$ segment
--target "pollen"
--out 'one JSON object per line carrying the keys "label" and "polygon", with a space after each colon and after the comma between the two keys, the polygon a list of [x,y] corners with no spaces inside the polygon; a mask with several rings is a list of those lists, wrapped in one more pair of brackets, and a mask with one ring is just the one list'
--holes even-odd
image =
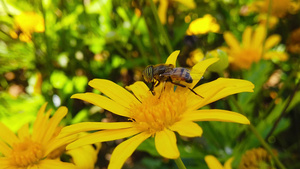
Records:
{"label": "pollen", "polygon": [[136,127],[142,131],[148,131],[149,133],[154,134],[159,131],[161,131],[165,128],[167,128],[175,123],[175,122],[180,121],[182,115],[186,109],[186,99],[185,95],[180,95],[180,93],[170,90],[169,92],[165,91],[160,94],[152,95],[147,97],[142,100],[142,104],[133,105],[131,109],[131,120],[136,123]]}
{"label": "pollen", "polygon": [[27,138],[28,139],[24,139],[24,141],[16,144],[11,148],[13,148],[11,156],[11,163],[15,166],[21,167],[25,167],[36,164],[40,160],[43,158],[43,154],[42,145],[31,140]]}

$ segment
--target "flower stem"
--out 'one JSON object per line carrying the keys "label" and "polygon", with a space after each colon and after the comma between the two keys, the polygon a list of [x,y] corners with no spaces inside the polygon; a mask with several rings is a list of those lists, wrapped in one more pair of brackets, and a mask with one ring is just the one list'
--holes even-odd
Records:
{"label": "flower stem", "polygon": [[153,0],[149,0],[151,9],[154,16],[155,20],[157,24],[157,26],[163,37],[163,38],[165,41],[168,52],[171,53],[173,52],[173,49],[168,36],[167,35],[167,34],[161,22],[160,21],[158,14],[158,12],[154,3]]}
{"label": "flower stem", "polygon": [[[282,169],[286,169],[285,167],[280,161],[277,157],[278,156],[275,156],[270,146],[266,143],[264,139],[252,124],[249,124],[249,127],[253,134],[254,134],[261,144],[267,151],[271,156],[274,160],[274,161],[279,168]],[[244,114],[244,112],[242,108],[237,101],[235,97],[231,97],[233,102],[233,103],[241,114]]]}
{"label": "flower stem", "polygon": [[175,162],[178,167],[178,169],[186,169],[186,168],[180,157],[176,159],[175,158]]}

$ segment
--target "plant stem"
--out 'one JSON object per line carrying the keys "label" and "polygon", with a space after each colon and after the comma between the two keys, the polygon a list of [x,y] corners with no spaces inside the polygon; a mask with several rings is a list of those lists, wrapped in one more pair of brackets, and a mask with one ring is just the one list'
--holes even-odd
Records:
{"label": "plant stem", "polygon": [[180,157],[176,159],[175,158],[175,162],[178,167],[178,169],[186,169],[186,168]]}
{"label": "plant stem", "polygon": [[[283,165],[277,157],[278,156],[275,156],[270,146],[266,143],[264,139],[252,124],[249,124],[249,127],[253,134],[254,134],[261,144],[267,151],[271,156],[274,160],[274,161],[280,169],[286,169],[284,165]],[[242,108],[239,104],[235,98],[236,97],[231,97],[234,104],[238,110],[241,114],[244,114],[244,112]]]}
{"label": "plant stem", "polygon": [[153,0],[149,0],[151,9],[154,16],[155,20],[157,24],[158,29],[162,35],[164,40],[165,40],[166,45],[168,52],[168,53],[172,53],[173,51],[173,49],[170,42],[169,37],[168,37],[166,32],[161,22],[160,21],[158,14],[158,12],[154,3]]}

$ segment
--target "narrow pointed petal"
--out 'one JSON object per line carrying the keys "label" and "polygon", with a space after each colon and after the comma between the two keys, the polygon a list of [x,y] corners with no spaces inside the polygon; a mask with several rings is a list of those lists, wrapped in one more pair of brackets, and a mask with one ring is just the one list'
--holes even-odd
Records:
{"label": "narrow pointed petal", "polygon": [[243,92],[253,92],[254,85],[249,81],[245,80],[238,79],[222,78],[218,78],[218,79],[208,83],[206,83],[195,88],[194,91],[198,94],[204,97],[204,99],[203,99],[191,92],[188,97],[190,99],[187,103],[187,107],[191,110],[195,110],[203,106],[230,95]]}
{"label": "narrow pointed petal", "polygon": [[142,81],[139,81],[135,82],[135,83],[131,85],[126,87],[127,88],[132,91],[137,98],[142,102],[143,98],[148,96],[152,95],[152,94],[150,90],[147,85],[143,82]]}
{"label": "narrow pointed petal", "polygon": [[11,155],[11,148],[5,143],[1,140],[0,141],[0,153],[7,157]]}
{"label": "narrow pointed petal", "polygon": [[222,164],[218,161],[219,160],[215,158],[215,157],[211,155],[206,155],[208,156],[204,156],[206,157],[204,158],[207,165],[208,165],[209,169],[223,169],[223,168]]}
{"label": "narrow pointed petal", "polygon": [[29,124],[27,123],[28,124],[24,124],[18,131],[18,136],[20,140],[21,138],[21,140],[26,137],[29,137],[30,133],[29,132]]}
{"label": "narrow pointed petal", "polygon": [[190,137],[200,137],[202,135],[203,131],[201,127],[197,124],[191,121],[179,121],[174,124],[169,128],[170,130],[178,132],[181,136]]}
{"label": "narrow pointed petal", "polygon": [[109,129],[120,129],[129,128],[133,126],[133,123],[131,122],[108,122],[110,123],[104,122],[82,122],[80,123],[79,123],[64,127],[61,131],[58,137],[63,137],[68,135],[75,134],[81,132],[91,131]]}
{"label": "narrow pointed petal", "polygon": [[[207,59],[203,61],[199,62],[195,65],[193,67],[191,71],[191,75],[194,80],[193,81],[189,86],[190,88],[194,88],[194,87],[201,79],[207,68],[211,65],[219,60],[219,58],[209,58],[211,59]],[[193,73],[194,72],[196,73]],[[195,76],[197,77],[194,77]]]}
{"label": "narrow pointed petal", "polygon": [[231,165],[232,167],[231,163],[232,164],[234,158],[232,157],[230,158],[226,161],[224,165],[224,169],[232,169]]}
{"label": "narrow pointed petal", "polygon": [[250,124],[250,121],[245,116],[238,113],[226,110],[212,109],[205,109],[203,110],[197,110],[185,113],[182,117],[182,120],[197,121],[214,121],[231,122],[243,124]]}
{"label": "narrow pointed petal", "polygon": [[151,136],[152,135],[144,132],[143,132],[123,142],[117,146],[114,150],[112,154],[108,168],[109,169],[121,169],[126,160],[130,157],[137,147],[145,140]]}
{"label": "narrow pointed petal", "polygon": [[139,102],[132,94],[122,87],[111,81],[103,79],[92,79],[88,84],[92,87],[100,91],[113,100],[118,103],[127,108],[130,108],[130,105],[133,103],[138,104]]}
{"label": "narrow pointed petal", "polygon": [[269,37],[268,37],[265,43],[265,50],[266,50],[270,49],[276,45],[281,41],[281,37],[278,35],[273,35]]}
{"label": "narrow pointed petal", "polygon": [[249,48],[251,44],[252,29],[251,27],[247,27],[244,32],[243,35],[242,40],[243,48]]}
{"label": "narrow pointed petal", "polygon": [[224,35],[223,34],[225,40],[227,44],[231,49],[231,50],[235,50],[236,51],[240,50],[240,46],[239,43],[232,33],[228,32],[225,32]]}
{"label": "narrow pointed petal", "polygon": [[96,132],[85,136],[68,145],[67,148],[68,149],[73,149],[84,145],[96,143],[101,142],[110,141],[124,138],[129,137],[136,134],[141,132],[141,131],[135,128],[127,128],[125,129],[108,130],[100,131]]}
{"label": "narrow pointed petal", "polygon": [[260,25],[261,26],[258,26],[254,32],[254,33],[251,46],[254,48],[259,48],[261,47],[266,36],[266,31],[265,27]]}
{"label": "narrow pointed petal", "polygon": [[85,93],[81,94],[75,94],[70,97],[83,100],[90,103],[107,110],[113,113],[122,116],[127,117],[131,116],[129,114],[128,108],[127,108],[116,102],[104,96],[98,95],[100,94],[90,93]]}
{"label": "narrow pointed petal", "polygon": [[78,137],[78,135],[69,135],[71,136],[67,136],[62,138],[54,138],[45,144],[43,145],[48,148],[46,149],[45,153],[45,157],[46,156],[50,153],[56,149],[62,147],[60,146],[64,146],[70,143],[75,141]]}
{"label": "narrow pointed petal", "polygon": [[38,168],[43,169],[54,169],[52,168],[59,169],[74,169],[77,167],[74,164],[65,162],[60,162],[62,161],[57,160],[43,159],[45,160],[41,160],[38,165]]}
{"label": "narrow pointed petal", "polygon": [[165,63],[166,64],[171,64],[175,66],[176,68],[176,61],[178,56],[180,52],[181,51],[177,50],[173,52],[167,59]]}
{"label": "narrow pointed petal", "polygon": [[0,122],[0,141],[1,139],[11,146],[13,145],[13,143],[19,142],[19,139],[7,126]]}
{"label": "narrow pointed petal", "polygon": [[161,1],[159,6],[158,9],[158,14],[160,21],[163,25],[166,24],[167,13],[168,5],[168,1]]}
{"label": "narrow pointed petal", "polygon": [[180,155],[176,142],[176,137],[174,132],[169,130],[170,129],[163,129],[165,130],[156,133],[155,138],[155,145],[157,150],[159,154],[166,158],[173,159],[177,159]]}
{"label": "narrow pointed petal", "polygon": [[42,143],[46,143],[47,142],[52,138],[55,131],[58,125],[61,121],[66,115],[68,110],[66,107],[63,106],[59,108],[55,113],[52,118],[51,118],[47,127],[47,131],[45,133],[44,137],[42,139]]}

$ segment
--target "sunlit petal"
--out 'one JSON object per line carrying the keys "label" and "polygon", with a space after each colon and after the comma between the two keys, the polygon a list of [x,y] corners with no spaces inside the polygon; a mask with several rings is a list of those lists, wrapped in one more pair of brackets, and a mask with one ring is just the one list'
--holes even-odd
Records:
{"label": "sunlit petal", "polygon": [[206,157],[204,158],[207,165],[208,165],[209,169],[223,169],[223,168],[222,164],[218,161],[219,160],[215,158],[215,157],[211,155],[206,155],[208,156],[204,156]]}
{"label": "sunlit petal", "polygon": [[181,51],[177,50],[173,52],[167,59],[165,63],[166,64],[171,64],[175,66],[176,68],[176,61],[178,56],[180,52]]}
{"label": "sunlit petal", "polygon": [[203,84],[195,88],[194,91],[198,94],[204,97],[204,99],[201,98],[193,93],[190,93],[188,97],[190,99],[187,103],[189,110],[194,110],[199,108],[205,105],[230,95],[242,92],[253,92],[254,85],[250,82],[246,80],[237,79],[223,78],[218,78],[218,79],[208,83]]}
{"label": "sunlit petal", "polygon": [[193,88],[201,79],[204,73],[208,67],[219,60],[219,58],[209,58],[211,59],[207,59],[203,61],[199,62],[195,65],[193,67],[191,71],[191,75],[194,80],[193,81],[189,86],[191,88]]}
{"label": "sunlit petal", "polygon": [[95,143],[100,142],[110,141],[120,139],[134,135],[141,132],[141,131],[135,128],[127,128],[125,129],[108,130],[100,131],[96,132],[85,136],[68,145],[67,148],[68,149],[73,149],[84,145],[91,144]]}
{"label": "sunlit petal", "polygon": [[29,124],[28,123],[24,125],[18,130],[18,136],[20,140],[21,138],[21,140],[25,138],[25,137],[29,137],[30,133],[29,132]]}
{"label": "sunlit petal", "polygon": [[127,108],[130,108],[130,105],[133,103],[139,103],[139,102],[132,94],[122,87],[111,81],[103,79],[92,79],[88,84],[92,87],[100,91],[113,100],[118,103]]}
{"label": "sunlit petal", "polygon": [[151,91],[150,90],[147,85],[143,82],[142,81],[139,81],[135,82],[135,83],[131,85],[126,87],[127,88],[132,91],[137,98],[141,101],[142,101],[142,98],[152,95]]}
{"label": "sunlit petal", "polygon": [[234,112],[226,110],[212,109],[206,109],[202,110],[197,110],[185,113],[182,118],[184,119],[182,120],[193,121],[214,121],[231,122],[243,124],[250,124],[250,121],[244,115]]}
{"label": "sunlit petal", "polygon": [[53,136],[54,133],[57,128],[58,125],[62,119],[66,116],[67,112],[68,111],[66,107],[63,106],[59,108],[55,113],[50,120],[46,131],[41,143],[45,143],[49,141]]}
{"label": "sunlit petal", "polygon": [[6,157],[10,155],[11,151],[11,148],[5,143],[1,140],[0,141],[0,153],[2,153],[5,157],[6,155]]}
{"label": "sunlit petal", "polygon": [[123,142],[117,146],[114,150],[112,154],[108,168],[109,169],[121,169],[124,163],[132,154],[139,145],[145,140],[151,136],[151,134],[143,132]]}
{"label": "sunlit petal", "polygon": [[158,152],[158,153],[164,157],[171,159],[176,159],[178,158],[180,154],[178,148],[176,144],[176,137],[174,132],[167,129],[162,130],[164,131],[156,132],[155,139],[155,145]]}
{"label": "sunlit petal", "polygon": [[59,135],[59,137],[63,137],[67,135],[75,134],[80,132],[91,131],[109,129],[120,129],[129,128],[133,126],[133,123],[131,122],[108,122],[110,123],[104,122],[83,122],[79,123],[64,127],[61,131]]}
{"label": "sunlit petal", "polygon": [[80,94],[75,94],[70,97],[73,98],[80,99],[93,104],[97,106],[112,112],[113,113],[121,116],[128,117],[129,117],[129,113],[128,108],[125,107],[120,104],[119,103],[112,100],[104,96],[98,95],[100,94],[90,93],[84,93]]}
{"label": "sunlit petal", "polygon": [[201,127],[197,124],[193,122],[189,121],[180,121],[178,122],[177,122],[170,127],[169,128],[170,130],[178,132],[181,136],[192,137],[200,137],[202,135],[203,131]]}
{"label": "sunlit petal", "polygon": [[0,122],[0,139],[2,139],[4,141],[8,144],[12,146],[13,144],[14,143],[19,141],[19,139],[17,137],[7,126]]}

